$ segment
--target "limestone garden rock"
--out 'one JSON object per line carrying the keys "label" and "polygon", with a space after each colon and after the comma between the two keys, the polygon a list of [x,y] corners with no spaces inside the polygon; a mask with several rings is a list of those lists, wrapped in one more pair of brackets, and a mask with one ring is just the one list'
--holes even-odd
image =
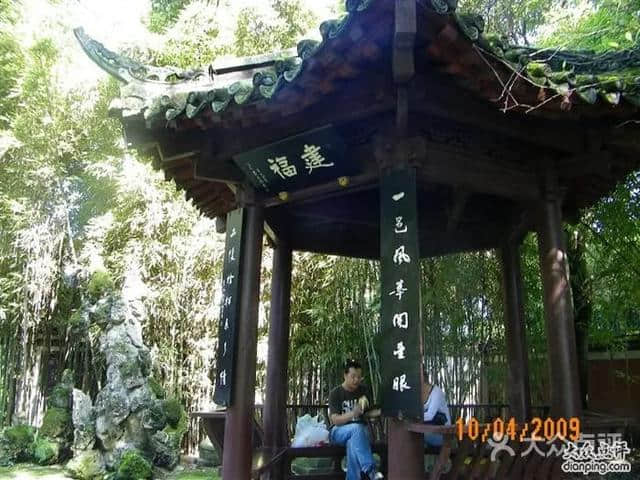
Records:
{"label": "limestone garden rock", "polygon": [[69,457],[73,438],[72,408],[73,374],[70,370],[64,370],[61,381],[52,390],[47,401],[48,408],[45,413],[37,438],[32,446],[32,451],[35,461],[42,465],[57,463]]}
{"label": "limestone garden rock", "polygon": [[93,480],[102,479],[106,473],[106,466],[101,452],[97,450],[91,450],[78,453],[66,464],[66,470],[72,478],[83,480]]}
{"label": "limestone garden rock", "polygon": [[80,390],[74,389],[72,395],[73,400],[72,415],[72,419],[74,431],[73,449],[74,455],[79,452],[92,449],[95,443],[96,433],[94,411],[90,397]]}
{"label": "limestone garden rock", "polygon": [[[164,399],[164,393],[159,385],[149,376],[151,372],[151,356],[142,339],[142,326],[145,320],[145,313],[143,301],[145,288],[134,270],[126,278],[121,292],[116,292],[108,276],[102,273],[89,281],[89,294],[92,304],[87,307],[89,323],[98,324],[103,329],[99,339],[100,350],[105,359],[107,383],[97,395],[93,407],[89,398],[79,391],[73,393],[74,403],[73,415],[74,449],[76,456],[86,462],[92,459],[81,452],[96,445],[100,447],[100,460],[107,470],[117,470],[117,478],[123,478],[149,460],[159,466],[174,468],[180,459],[180,442],[187,428],[186,414],[178,401],[174,399]],[[137,452],[133,456],[128,452]]]}

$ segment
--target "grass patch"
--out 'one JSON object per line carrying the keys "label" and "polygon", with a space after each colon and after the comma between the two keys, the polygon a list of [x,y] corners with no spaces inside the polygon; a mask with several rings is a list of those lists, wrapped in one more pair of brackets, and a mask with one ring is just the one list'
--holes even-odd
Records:
{"label": "grass patch", "polygon": [[[5,480],[68,480],[72,477],[67,476],[61,466],[40,466],[29,464],[21,464],[11,467],[0,467],[0,479]],[[217,472],[217,468],[203,468],[197,469],[185,468],[183,469],[179,468],[178,471],[167,474],[162,480],[221,480]]]}

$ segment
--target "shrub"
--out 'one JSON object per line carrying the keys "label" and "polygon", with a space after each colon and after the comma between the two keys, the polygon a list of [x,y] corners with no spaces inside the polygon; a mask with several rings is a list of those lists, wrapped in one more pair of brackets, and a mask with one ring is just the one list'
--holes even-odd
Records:
{"label": "shrub", "polygon": [[160,384],[155,378],[149,376],[148,380],[148,384],[151,389],[155,395],[157,399],[163,399],[166,397],[166,393],[163,388]]}
{"label": "shrub", "polygon": [[102,270],[98,270],[92,274],[91,278],[89,281],[87,288],[88,295],[94,300],[96,300],[106,293],[114,290],[115,286],[114,282],[111,276],[108,272]]}
{"label": "shrub", "polygon": [[175,398],[169,398],[163,402],[163,405],[168,424],[173,428],[177,428],[183,416],[187,416],[186,415],[183,408],[179,400]]}
{"label": "shrub", "polygon": [[61,438],[68,439],[72,432],[71,425],[71,416],[68,410],[56,407],[52,407],[47,410],[44,417],[42,426],[40,429],[40,435],[51,438]]}
{"label": "shrub", "polygon": [[32,445],[33,457],[38,464],[43,465],[50,465],[56,463],[59,457],[59,444],[46,438],[38,437]]}
{"label": "shrub", "polygon": [[26,425],[16,425],[16,426],[5,428],[0,434],[0,466],[12,465],[15,462],[31,460],[32,452],[31,448],[34,438],[34,429]]}
{"label": "shrub", "polygon": [[123,454],[118,465],[116,478],[119,480],[143,480],[152,478],[152,468],[150,463],[136,450],[129,450]]}

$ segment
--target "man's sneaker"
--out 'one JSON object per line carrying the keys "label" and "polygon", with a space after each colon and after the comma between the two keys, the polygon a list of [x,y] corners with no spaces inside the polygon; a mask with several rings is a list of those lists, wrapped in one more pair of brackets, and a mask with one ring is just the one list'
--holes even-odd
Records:
{"label": "man's sneaker", "polygon": [[369,474],[369,476],[370,480],[382,480],[384,479],[384,475],[382,473],[375,471],[374,471]]}

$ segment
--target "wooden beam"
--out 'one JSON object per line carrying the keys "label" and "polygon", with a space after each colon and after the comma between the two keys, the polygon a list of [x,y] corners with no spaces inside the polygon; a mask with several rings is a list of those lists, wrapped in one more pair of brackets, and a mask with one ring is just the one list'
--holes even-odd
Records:
{"label": "wooden beam", "polygon": [[263,197],[261,203],[266,207],[271,207],[287,203],[288,204],[302,202],[306,200],[312,200],[316,202],[332,197],[348,194],[351,194],[364,188],[373,188],[377,179],[377,175],[371,173],[348,178],[348,184],[344,186],[340,185],[337,180],[313,186],[287,194],[286,200],[276,197]]}
{"label": "wooden beam", "polygon": [[393,41],[393,54],[392,65],[394,81],[396,84],[405,83],[411,79],[415,73],[414,56],[414,47],[416,32],[416,4],[415,0],[395,0],[395,27]]}
{"label": "wooden beam", "polygon": [[502,113],[497,105],[492,104],[457,86],[450,76],[433,74],[428,75],[417,75],[411,83],[410,102],[412,111],[425,113],[433,116],[456,121],[463,125],[478,127],[483,130],[510,137],[532,144],[565,152],[583,152],[586,146],[585,127],[577,122],[550,120],[514,113]]}
{"label": "wooden beam", "polygon": [[537,179],[535,172],[523,168],[514,161],[510,162],[486,157],[468,152],[457,152],[427,141],[426,149],[427,153],[425,158],[418,162],[418,173],[423,181],[446,184],[472,191],[516,199],[530,200],[539,198],[540,194]]}
{"label": "wooden beam", "polygon": [[454,188],[453,195],[453,202],[447,223],[446,231],[450,232],[454,231],[457,227],[465,207],[470,196],[470,192],[466,190],[458,188]]}

